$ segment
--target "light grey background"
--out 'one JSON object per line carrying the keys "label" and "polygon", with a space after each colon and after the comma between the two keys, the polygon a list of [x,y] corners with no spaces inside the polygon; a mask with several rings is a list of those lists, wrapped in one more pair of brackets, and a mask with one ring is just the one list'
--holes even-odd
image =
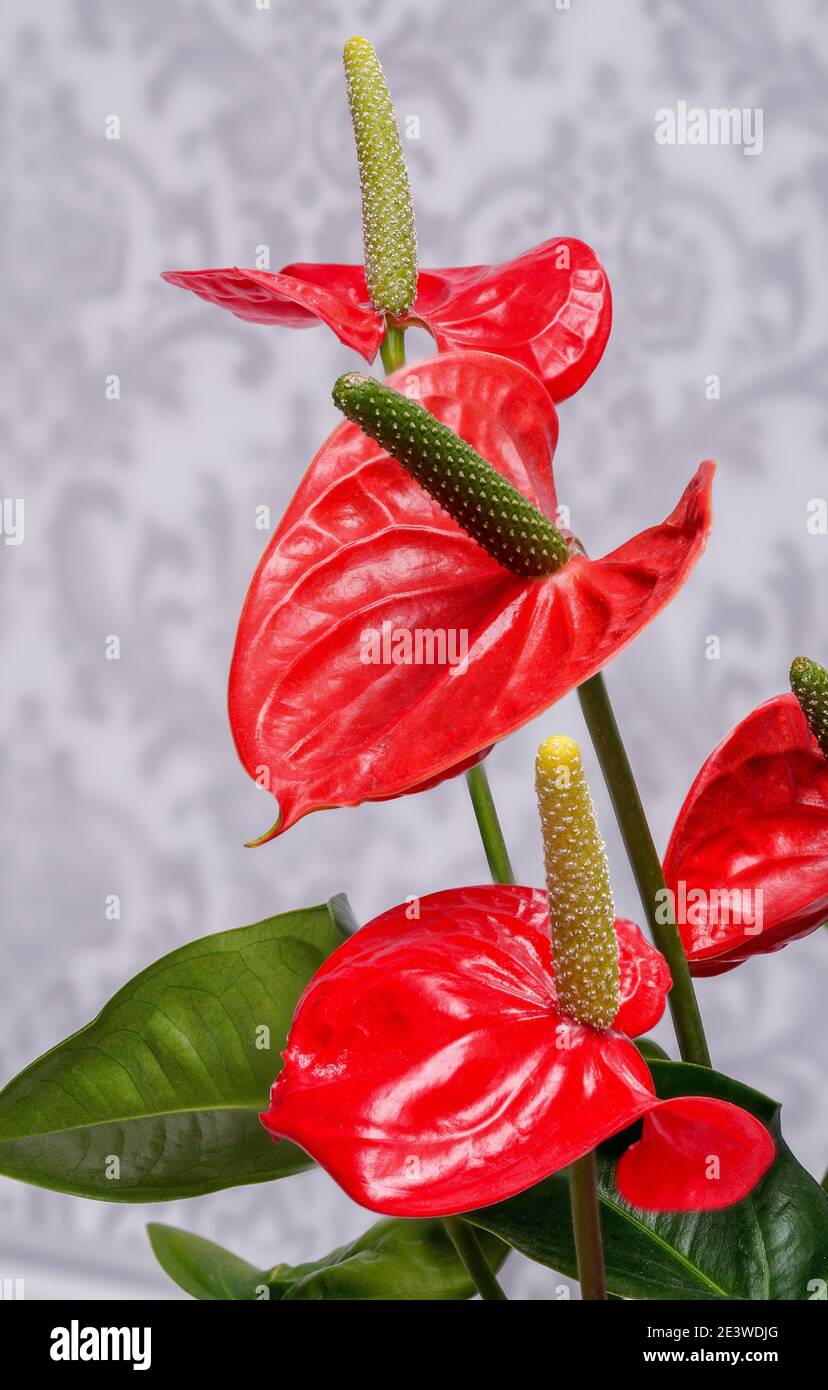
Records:
{"label": "light grey background", "polygon": [[[309,817],[276,844],[250,853],[241,843],[273,821],[272,804],[237,765],[224,712],[225,679],[242,595],[267,537],[253,527],[258,503],[280,512],[334,417],[329,384],[353,358],[324,328],[301,334],[244,324],[160,282],[160,269],[252,263],[257,245],[269,244],[272,262],[360,258],[359,202],[338,53],[350,32],[364,32],[378,44],[401,116],[420,116],[421,140],[408,143],[423,265],[504,259],[551,235],[582,236],[602,255],[614,287],[616,325],[603,363],[584,391],[562,407],[556,477],[576,528],[597,555],[668,512],[702,456],[720,459],[713,541],[686,590],[610,671],[611,687],[661,846],[698,764],[727,729],[761,700],[784,689],[793,654],[828,655],[824,602],[828,539],[806,532],[807,501],[826,494],[827,40],[825,0],[575,0],[561,12],[552,0],[395,0],[394,4],[221,0],[7,0],[2,9],[2,495],[26,498],[26,543],[0,549],[0,612],[3,660],[0,870],[3,912],[0,1049],[2,1080],[88,1019],[126,977],[178,943],[347,889],[362,919],[410,894],[486,879],[463,781],[414,799]],[[189,1226],[264,1264],[310,1258],[365,1227],[368,1218],[321,1173],[154,1209],[91,1203],[0,1180],[0,1276],[25,1278],[27,1297],[173,1295],[153,1261],[142,1228],[151,1216]],[[824,932],[700,987],[716,1063],[784,1101],[789,1139],[815,1174],[827,1163],[825,1002],[828,943]],[[542,870],[530,777],[534,746],[548,732],[584,733],[573,696],[495,751],[488,766],[521,880],[537,884]],[[764,152],[656,146],[653,113],[677,102],[764,108]],[[505,1279],[520,1297],[553,1298],[558,1277],[515,1256]],[[595,773],[621,911],[639,918],[638,902]],[[121,922],[105,921],[104,896],[121,894]],[[721,375],[721,401],[704,399],[706,374]],[[121,662],[104,660],[106,635],[121,637]],[[121,400],[104,399],[108,373],[121,375]],[[705,660],[705,636],[720,636],[721,660]],[[121,117],[121,141],[103,138],[109,114]]]}

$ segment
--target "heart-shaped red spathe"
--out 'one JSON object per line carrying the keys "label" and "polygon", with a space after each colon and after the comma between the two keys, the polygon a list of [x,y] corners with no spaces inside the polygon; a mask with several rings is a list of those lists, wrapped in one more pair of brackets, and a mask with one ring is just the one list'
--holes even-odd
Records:
{"label": "heart-shaped red spathe", "polygon": [[[401,324],[422,324],[432,335],[440,351],[470,348],[498,353],[524,365],[540,378],[554,401],[559,402],[577,391],[599,363],[610,332],[612,312],[610,286],[603,267],[588,245],[570,238],[553,238],[503,264],[420,271],[416,302]],[[165,272],[162,278],[250,322],[307,328],[322,320],[344,343],[372,362],[385,332],[383,317],[371,306],[362,266],[327,264],[292,264],[277,273],[231,267],[187,272]]]}
{"label": "heart-shaped red spathe", "polygon": [[[759,1122],[725,1102],[711,1118],[707,1101],[695,1155],[687,1135],[695,1101],[681,1098],[676,1131],[668,1118],[678,1102],[657,1100],[644,1059],[618,1029],[598,1030],[565,1017],[557,1006],[545,894],[529,888],[488,886],[442,892],[393,909],[366,926],[327,959],[300,999],[264,1124],[274,1136],[290,1138],[314,1157],[355,1200],[372,1209],[397,1216],[440,1216],[493,1204],[535,1184],[656,1109],[663,1121],[625,1164],[620,1191],[635,1191],[640,1206],[642,1170],[663,1169],[657,1203],[688,1210],[689,1195],[702,1206],[725,1206],[745,1195],[773,1160],[773,1142]],[[640,1022],[663,1009],[667,973],[659,957],[630,923],[619,932],[623,1009]],[[753,1135],[753,1149],[738,1166],[727,1162],[700,1202],[698,1190],[710,1152],[732,1154],[745,1134]],[[685,1161],[674,1170],[670,1162],[677,1135]]]}
{"label": "heart-shaped red spathe", "polygon": [[[703,464],[669,518],[597,561],[576,554],[552,577],[528,581],[503,570],[384,451],[350,422],[339,427],[318,452],[257,569],[241,614],[230,678],[230,720],[239,755],[250,775],[273,792],[282,808],[277,834],[312,810],[388,798],[442,776],[514,731],[605,665],[669,602],[692,570],[710,529],[712,464]],[[403,369],[389,380],[451,426],[551,518],[557,507],[551,466],[558,421],[549,397],[530,371],[492,353],[450,353]],[[443,663],[428,664],[429,648],[421,642],[419,665],[413,645],[416,635],[443,633]],[[395,664],[395,634],[409,633],[412,661]]]}
{"label": "heart-shaped red spathe", "polygon": [[733,729],[709,757],[695,779],[677,819],[665,859],[665,879],[674,897],[681,935],[693,975],[716,975],[757,954],[774,951],[828,921],[828,764],[793,694],[768,700]]}

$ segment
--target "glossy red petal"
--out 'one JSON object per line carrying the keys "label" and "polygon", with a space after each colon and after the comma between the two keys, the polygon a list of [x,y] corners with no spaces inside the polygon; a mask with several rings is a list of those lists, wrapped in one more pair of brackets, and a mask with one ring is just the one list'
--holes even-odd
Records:
{"label": "glossy red petal", "polygon": [[706,1097],[681,1097],[660,1102],[644,1116],[642,1138],[623,1153],[616,1166],[616,1183],[621,1194],[630,1205],[652,1211],[706,1211],[728,1206],[746,1197],[774,1161],[775,1149],[772,1138],[761,1122],[744,1110],[728,1102]]}
{"label": "glossy red petal", "polygon": [[395,792],[385,798],[377,798],[388,800],[396,799],[402,796],[432,789],[447,779],[457,776],[469,770],[484,760],[492,750],[493,744],[453,765],[448,769],[430,777],[425,780],[402,791]]}
{"label": "glossy red petal", "polygon": [[375,356],[384,333],[383,319],[369,302],[362,267],[333,265],[319,268],[330,273],[316,282],[303,273],[318,268],[295,265],[277,273],[232,267],[184,272],[164,272],[161,277],[169,283],[191,291],[207,302],[229,310],[238,317],[249,322],[302,328],[314,326],[318,320],[326,323],[344,344],[354,349],[370,362]]}
{"label": "glossy red petal", "polygon": [[284,1070],[276,1080],[264,1124],[275,1136],[291,1138],[313,1156],[355,1200],[374,1210],[400,1216],[440,1216],[496,1202],[531,1186],[631,1123],[656,1103],[646,1065],[633,1045],[617,1032],[601,1032],[561,1017],[550,976],[550,939],[531,925],[531,896],[518,917],[513,914],[514,893],[490,888],[488,911],[479,911],[479,888],[422,900],[419,920],[408,920],[403,906],[365,927],[328,958],[301,998],[288,1040]]}
{"label": "glossy red petal", "polygon": [[530,368],[543,382],[555,403],[566,399],[582,386],[601,359],[610,331],[612,316],[611,294],[607,274],[592,250],[581,241],[554,237],[518,257],[497,265],[420,272],[417,297],[409,317],[427,326],[441,350],[472,348],[497,353]]}
{"label": "glossy red petal", "polygon": [[673,983],[666,960],[656,948],[648,942],[637,925],[630,921],[617,918],[615,924],[619,950],[620,1006],[613,1024],[614,1029],[632,1038],[643,1035],[658,1023],[664,1012],[667,995]]}
{"label": "glossy red petal", "polygon": [[[631,1037],[639,1036],[654,1026],[662,1017],[672,981],[667,964],[660,952],[648,942],[637,925],[629,920],[617,918],[615,923],[619,953],[619,1010],[612,1029]],[[549,935],[548,897],[545,890],[520,886],[487,884],[435,893],[421,899],[418,904],[419,920],[427,924],[431,919],[438,925],[458,912],[466,924],[484,929],[492,915],[507,922],[522,922],[545,936]],[[404,909],[395,908],[375,919],[375,923],[395,923]],[[554,981],[554,961],[550,959],[549,968]]]}
{"label": "glossy red petal", "polygon": [[675,898],[683,942],[694,974],[712,976],[756,954],[773,951],[828,921],[828,765],[793,694],[767,701],[732,730],[703,765],[682,807],[665,857],[665,878]]}
{"label": "glossy red petal", "polygon": [[[311,810],[391,797],[441,775],[519,727],[605,665],[665,606],[684,582],[703,548],[711,520],[710,493],[714,464],[703,464],[670,517],[599,561],[577,556],[549,579],[526,581],[500,568],[400,467],[354,425],[341,425],[318,452],[257,570],[242,611],[230,679],[230,719],[239,754],[250,775],[271,789],[282,807],[281,832]],[[548,395],[529,371],[493,354],[457,352],[418,363],[390,379],[448,423],[550,516],[556,507],[551,462],[558,422]],[[364,633],[445,633],[454,643],[455,664],[364,664]]]}
{"label": "glossy red petal", "polygon": [[[555,237],[512,260],[500,264],[420,271],[417,299],[406,322],[420,322],[429,330],[441,350],[470,348],[496,353],[526,366],[541,379],[555,402],[572,395],[593,371],[602,356],[611,326],[611,293],[605,270],[589,247],[577,240]],[[162,278],[250,322],[307,328],[320,319],[332,328],[341,341],[372,361],[384,332],[383,320],[370,303],[362,265],[295,263],[276,273],[232,267],[188,272],[165,272]]]}

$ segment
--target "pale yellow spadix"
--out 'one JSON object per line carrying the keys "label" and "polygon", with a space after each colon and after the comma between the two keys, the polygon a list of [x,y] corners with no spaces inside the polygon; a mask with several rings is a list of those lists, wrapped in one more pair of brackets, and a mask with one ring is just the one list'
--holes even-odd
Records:
{"label": "pale yellow spadix", "polygon": [[536,762],[536,788],[542,828],[557,995],[562,1010],[576,1020],[599,1027],[610,1027],[619,1008],[619,971],[615,916],[607,859],[577,742],[562,735],[548,738],[538,750]]}
{"label": "pale yellow spadix", "polygon": [[412,197],[398,129],[388,89],[377,54],[368,39],[357,36],[348,40],[344,48],[344,61],[348,95],[355,137],[362,194],[363,230],[365,274],[371,301],[380,312],[397,317],[404,315],[413,303],[417,289],[417,248]]}

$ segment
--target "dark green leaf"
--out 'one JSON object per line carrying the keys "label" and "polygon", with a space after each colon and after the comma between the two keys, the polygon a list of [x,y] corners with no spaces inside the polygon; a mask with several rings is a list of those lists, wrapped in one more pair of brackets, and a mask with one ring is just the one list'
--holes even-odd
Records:
{"label": "dark green leaf", "polygon": [[280,1277],[282,1266],[268,1271],[260,1270],[217,1244],[173,1226],[157,1223],[149,1223],[147,1229],[153,1251],[159,1263],[172,1280],[195,1299],[211,1301],[222,1300],[247,1301],[270,1298],[281,1298],[289,1285],[282,1285]]}
{"label": "dark green leaf", "polygon": [[0,1093],[0,1173],[57,1190],[105,1200],[139,1202],[174,1199],[283,1176],[310,1166],[310,1159],[287,1142],[275,1144],[260,1123],[298,996],[324,960],[345,938],[336,920],[346,911],[340,898],[333,911],[327,905],[286,913],[252,925],[202,938],[168,954],[123,986],[94,1021],[35,1061]]}
{"label": "dark green leaf", "polygon": [[[674,1062],[652,1061],[650,1065],[658,1096],[705,1095],[729,1100],[752,1112],[769,1127],[777,1144],[777,1157],[771,1170],[746,1200],[720,1212],[661,1214],[632,1210],[619,1195],[612,1179],[618,1146],[611,1143],[600,1152],[599,1179],[608,1286],[615,1294],[634,1299],[705,1300],[709,1299],[804,1300],[819,1296],[828,1275],[828,1196],[798,1163],[782,1139],[777,1102],[709,1069]],[[572,1277],[576,1274],[566,1173],[560,1173],[515,1198],[474,1214],[474,1221],[534,1259]]]}
{"label": "dark green leaf", "polygon": [[[170,1277],[193,1297],[202,1300],[245,1300],[268,1299],[308,1300],[438,1301],[471,1299],[474,1289],[440,1221],[382,1220],[351,1244],[336,1249],[321,1260],[294,1267],[280,1265],[270,1270],[260,1270],[213,1243],[174,1227],[153,1223],[147,1227],[155,1256]],[[480,1237],[493,1269],[498,1269],[508,1253],[508,1246],[486,1232]]]}

